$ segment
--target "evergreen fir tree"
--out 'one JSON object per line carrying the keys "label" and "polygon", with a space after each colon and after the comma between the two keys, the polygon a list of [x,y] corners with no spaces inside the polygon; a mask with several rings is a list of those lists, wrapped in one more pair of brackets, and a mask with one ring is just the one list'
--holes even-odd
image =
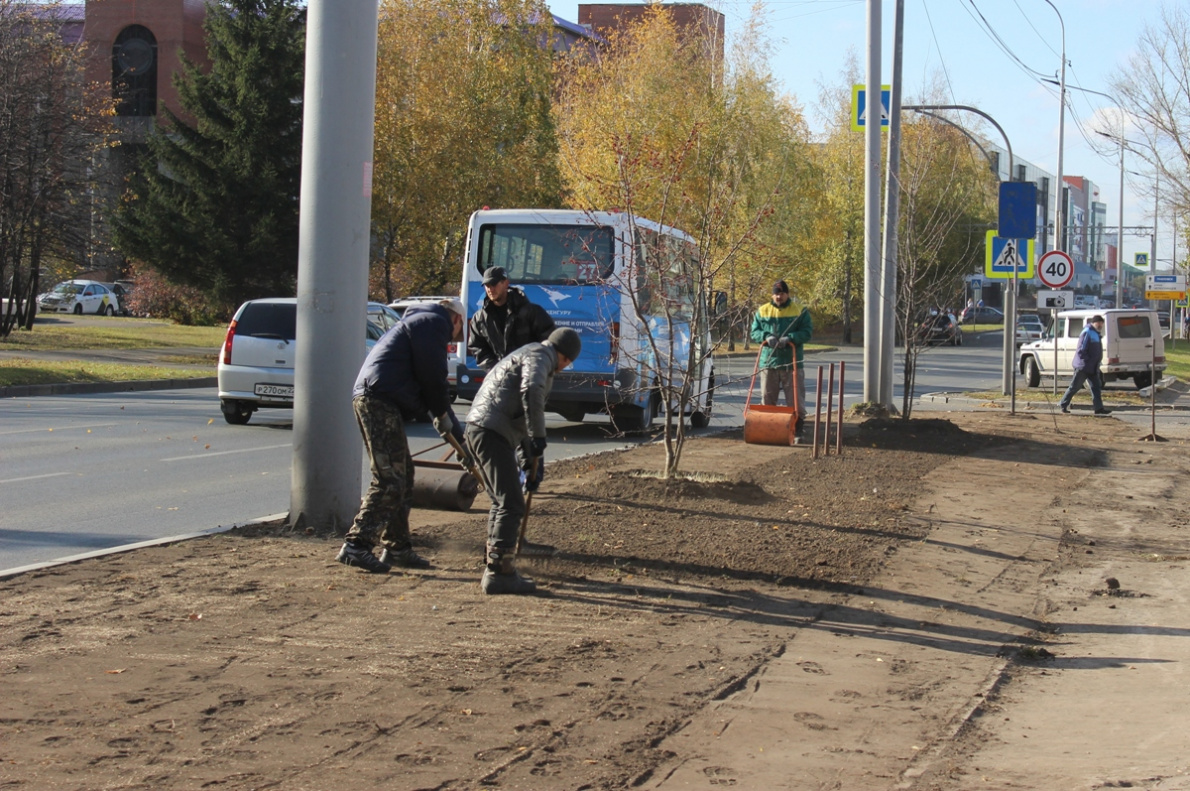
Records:
{"label": "evergreen fir tree", "polygon": [[297,267],[304,57],[305,9],[297,0],[220,0],[209,5],[204,26],[211,69],[205,73],[187,59],[175,80],[183,117],[162,106],[163,123],[150,137],[147,155],[122,202],[115,220],[116,243],[126,255],[145,262],[173,283],[199,288],[217,309],[231,311],[244,299],[295,294]]}

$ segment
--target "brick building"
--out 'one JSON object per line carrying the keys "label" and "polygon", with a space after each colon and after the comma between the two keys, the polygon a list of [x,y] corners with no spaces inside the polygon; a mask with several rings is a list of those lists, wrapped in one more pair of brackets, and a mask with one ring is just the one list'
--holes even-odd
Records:
{"label": "brick building", "polygon": [[92,82],[111,85],[113,98],[117,100],[117,122],[122,135],[128,135],[128,142],[140,142],[150,129],[160,102],[176,113],[180,111],[172,76],[181,69],[181,53],[200,66],[207,65],[203,26],[207,4],[202,0],[87,0],[83,36],[89,51],[87,78]]}
{"label": "brick building", "polygon": [[649,11],[659,7],[665,9],[671,16],[679,30],[693,31],[705,37],[712,48],[709,54],[721,68],[724,58],[725,18],[723,14],[704,5],[696,3],[667,3],[663,4],[643,3],[594,3],[578,5],[579,24],[601,36],[606,36],[610,33],[639,21]]}

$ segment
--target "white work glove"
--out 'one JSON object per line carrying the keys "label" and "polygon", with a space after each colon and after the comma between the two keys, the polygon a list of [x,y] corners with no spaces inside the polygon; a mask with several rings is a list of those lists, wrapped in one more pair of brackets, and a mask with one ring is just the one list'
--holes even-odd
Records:
{"label": "white work glove", "polygon": [[455,434],[455,425],[448,411],[434,418],[433,423],[434,428],[443,440],[449,441],[450,437]]}

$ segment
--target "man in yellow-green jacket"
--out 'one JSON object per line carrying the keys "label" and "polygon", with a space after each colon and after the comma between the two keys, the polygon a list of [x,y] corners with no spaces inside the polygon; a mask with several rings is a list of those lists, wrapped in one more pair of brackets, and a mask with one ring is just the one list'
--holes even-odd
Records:
{"label": "man in yellow-green jacket", "polygon": [[754,315],[750,333],[751,339],[762,345],[759,361],[763,405],[777,405],[782,389],[789,406],[795,406],[794,386],[795,370],[797,391],[796,404],[798,412],[797,433],[801,433],[806,412],[805,403],[805,383],[803,366],[804,344],[811,340],[813,330],[811,314],[804,305],[791,299],[788,285],[783,279],[773,284],[771,300],[758,308]]}

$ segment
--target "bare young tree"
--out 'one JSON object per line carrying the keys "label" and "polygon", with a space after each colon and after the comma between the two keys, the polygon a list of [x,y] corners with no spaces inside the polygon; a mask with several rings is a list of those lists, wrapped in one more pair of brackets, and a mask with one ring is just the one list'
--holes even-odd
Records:
{"label": "bare young tree", "polygon": [[938,343],[962,343],[960,327],[947,328],[965,292],[962,278],[981,258],[984,231],[993,215],[996,179],[966,137],[954,127],[929,118],[904,125],[902,165],[899,180],[901,213],[898,243],[898,286],[896,319],[903,346],[903,378],[902,418],[909,419],[912,409],[919,355]]}
{"label": "bare young tree", "polygon": [[1136,152],[1156,166],[1161,176],[1163,197],[1176,210],[1183,213],[1190,209],[1190,10],[1184,5],[1163,6],[1159,21],[1144,28],[1127,68],[1120,70],[1112,81],[1112,90],[1131,119],[1126,134],[1142,138],[1148,148]]}

